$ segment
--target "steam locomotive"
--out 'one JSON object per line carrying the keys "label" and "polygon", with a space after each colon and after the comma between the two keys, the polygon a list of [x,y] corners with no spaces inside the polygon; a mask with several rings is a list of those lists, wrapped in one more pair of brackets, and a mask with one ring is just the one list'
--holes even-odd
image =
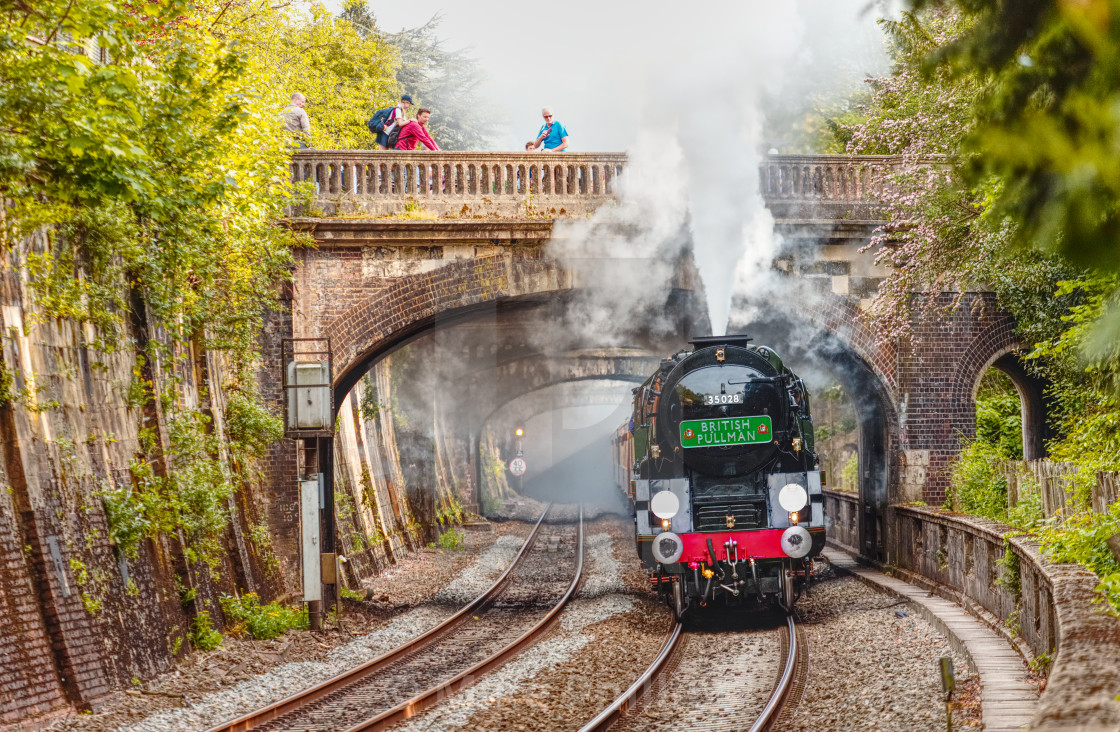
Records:
{"label": "steam locomotive", "polygon": [[690,342],[694,350],[684,350],[662,361],[657,372],[634,390],[632,418],[614,434],[616,482],[630,497],[634,511],[637,553],[652,582],[681,617],[689,608],[718,601],[776,604],[789,611],[810,578],[811,560],[821,552],[825,541],[822,494],[808,393],[802,380],[789,370],[772,348],[750,345],[750,338],[739,336],[698,337]]}

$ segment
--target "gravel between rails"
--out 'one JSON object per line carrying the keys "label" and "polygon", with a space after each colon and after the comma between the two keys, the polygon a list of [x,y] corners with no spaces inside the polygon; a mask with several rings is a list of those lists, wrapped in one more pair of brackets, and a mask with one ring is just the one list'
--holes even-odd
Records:
{"label": "gravel between rails", "polygon": [[749,728],[764,708],[780,675],[780,639],[785,629],[772,613],[742,613],[731,618],[721,618],[715,612],[698,623],[690,623],[674,668],[666,670],[655,693],[611,727],[612,731],[640,731],[651,730],[674,732],[680,729],[682,720],[687,720],[689,730],[724,730]]}
{"label": "gravel between rails", "polygon": [[669,611],[648,593],[635,593],[630,582],[631,567],[618,559],[617,552],[629,553],[633,538],[625,522],[612,517],[597,521],[586,541],[587,571],[578,596],[561,615],[557,629],[542,641],[468,689],[415,718],[393,728],[401,732],[465,729],[554,731],[579,728],[626,688],[659,651],[669,624]]}
{"label": "gravel between rails", "polygon": [[[948,640],[893,596],[879,593],[852,577],[826,578],[798,601],[797,610],[808,643],[809,663],[807,682],[800,703],[785,729],[789,732],[853,732],[871,730],[907,732],[944,729],[946,724],[938,663],[941,656],[952,656],[959,686],[969,677],[966,661],[954,655]],[[954,716],[954,726],[961,729],[963,720]]]}
{"label": "gravel between rails", "polygon": [[291,695],[303,689],[326,680],[388,651],[417,636],[452,615],[456,609],[485,591],[509,565],[524,541],[524,537],[509,535],[501,537],[475,561],[434,597],[431,604],[421,606],[396,617],[362,637],[333,650],[324,661],[290,663],[273,669],[267,673],[206,697],[189,707],[159,712],[132,726],[118,729],[134,732],[163,732],[204,729]]}

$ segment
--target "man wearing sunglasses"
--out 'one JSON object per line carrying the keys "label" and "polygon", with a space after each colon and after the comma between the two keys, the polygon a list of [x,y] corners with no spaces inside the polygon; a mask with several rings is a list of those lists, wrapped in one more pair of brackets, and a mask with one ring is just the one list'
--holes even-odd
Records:
{"label": "man wearing sunglasses", "polygon": [[534,149],[541,149],[545,152],[560,152],[568,148],[568,133],[561,123],[555,120],[550,108],[543,108],[542,115],[544,122],[538,135]]}

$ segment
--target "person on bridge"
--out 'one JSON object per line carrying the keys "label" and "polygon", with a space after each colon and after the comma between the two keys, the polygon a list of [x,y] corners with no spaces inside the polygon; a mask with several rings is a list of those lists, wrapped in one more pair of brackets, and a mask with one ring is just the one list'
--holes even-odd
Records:
{"label": "person on bridge", "polygon": [[402,126],[408,121],[406,113],[413,103],[411,96],[407,94],[403,94],[398,105],[393,109],[384,125],[383,131],[377,135],[377,143],[384,148],[389,149],[389,138],[395,129]]}
{"label": "person on bridge", "polygon": [[401,128],[395,150],[415,150],[421,142],[429,150],[436,151],[441,150],[427,131],[427,124],[431,115],[431,111],[425,107],[418,110],[416,119],[407,121]]}
{"label": "person on bridge", "polygon": [[536,140],[535,149],[540,149],[544,152],[560,152],[568,148],[568,133],[562,124],[555,120],[550,108],[543,108],[542,115],[544,122]]}
{"label": "person on bridge", "polygon": [[308,137],[312,131],[308,115],[304,108],[306,99],[302,93],[297,92],[292,94],[290,104],[282,111],[282,118],[285,130],[293,136],[296,145],[300,148],[309,148]]}

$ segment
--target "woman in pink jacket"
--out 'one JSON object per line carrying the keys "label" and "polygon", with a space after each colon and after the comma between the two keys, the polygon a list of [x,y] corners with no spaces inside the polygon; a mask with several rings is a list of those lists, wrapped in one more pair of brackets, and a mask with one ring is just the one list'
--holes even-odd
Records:
{"label": "woman in pink jacket", "polygon": [[431,114],[430,110],[422,107],[418,112],[416,118],[404,124],[400,130],[396,150],[415,150],[421,142],[429,150],[436,151],[440,149],[427,131],[426,126]]}

